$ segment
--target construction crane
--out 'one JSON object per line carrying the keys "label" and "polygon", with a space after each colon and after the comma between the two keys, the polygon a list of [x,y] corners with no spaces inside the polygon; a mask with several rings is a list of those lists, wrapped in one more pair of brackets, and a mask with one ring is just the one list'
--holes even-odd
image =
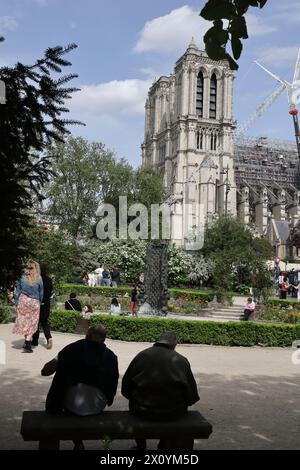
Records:
{"label": "construction crane", "polygon": [[254,62],[276,81],[280,83],[280,85],[255,111],[237,130],[236,134],[237,136],[242,135],[265,110],[272,105],[276,98],[285,90],[287,91],[289,106],[290,107],[289,114],[292,116],[294,125],[298,156],[300,159],[300,134],[298,114],[297,106],[300,102],[300,49],[299,47],[292,83],[282,79],[267,69],[257,61]]}
{"label": "construction crane", "polygon": [[280,94],[284,91],[285,87],[284,85],[281,85],[277,88],[276,88],[274,92],[269,96],[258,106],[253,114],[249,116],[249,118],[245,121],[238,127],[236,131],[235,136],[238,137],[242,136],[263,113],[265,110],[269,108]]}

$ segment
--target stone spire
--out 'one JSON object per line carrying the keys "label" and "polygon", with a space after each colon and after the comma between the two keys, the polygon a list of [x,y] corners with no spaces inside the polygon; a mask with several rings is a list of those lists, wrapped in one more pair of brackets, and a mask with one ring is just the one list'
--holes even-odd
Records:
{"label": "stone spire", "polygon": [[191,41],[187,49],[188,54],[190,52],[194,52],[195,50],[198,51],[198,48],[194,40],[194,37],[192,37]]}

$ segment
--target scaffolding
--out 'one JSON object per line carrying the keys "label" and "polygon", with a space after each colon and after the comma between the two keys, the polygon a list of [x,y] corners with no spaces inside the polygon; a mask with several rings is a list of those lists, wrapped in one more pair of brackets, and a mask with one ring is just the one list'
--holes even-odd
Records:
{"label": "scaffolding", "polygon": [[264,137],[256,138],[237,138],[235,142],[234,161],[235,178],[238,191],[245,186],[245,181],[255,188],[261,188],[265,186],[272,188],[277,192],[279,185],[281,189],[290,193],[293,187],[296,190],[300,189],[300,181],[299,177],[300,171],[296,145],[289,141],[284,141],[268,139]]}

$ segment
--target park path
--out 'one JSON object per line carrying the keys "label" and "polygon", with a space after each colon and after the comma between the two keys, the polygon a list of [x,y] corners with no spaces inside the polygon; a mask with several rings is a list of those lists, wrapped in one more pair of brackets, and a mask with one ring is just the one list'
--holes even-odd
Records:
{"label": "park path", "polygon": [[[224,347],[201,345],[179,345],[177,350],[190,361],[199,389],[201,400],[193,408],[198,410],[213,424],[214,432],[208,441],[196,441],[195,449],[300,449],[300,376],[300,365],[296,366],[291,363],[291,349],[271,348],[262,348]],[[48,377],[41,377],[40,371],[45,362],[51,359],[66,345],[83,337],[79,335],[54,333],[54,346],[51,351],[45,350],[43,338],[33,354],[26,354],[22,352],[23,339],[12,334],[12,324],[0,325],[0,339],[6,343],[6,364],[0,366],[0,449],[36,449],[36,443],[24,443],[19,433],[23,410],[38,410],[43,409],[46,394],[52,380]],[[122,376],[133,357],[140,351],[149,346],[149,343],[135,343],[107,340],[108,346],[118,355],[120,374]],[[127,409],[127,400],[120,395],[120,382],[113,409]],[[110,445],[112,449],[128,449],[134,442],[117,440]],[[101,443],[91,441],[87,443],[87,449],[101,449]],[[64,441],[62,448],[71,449],[71,443]],[[156,442],[151,440],[149,448],[155,449]]]}

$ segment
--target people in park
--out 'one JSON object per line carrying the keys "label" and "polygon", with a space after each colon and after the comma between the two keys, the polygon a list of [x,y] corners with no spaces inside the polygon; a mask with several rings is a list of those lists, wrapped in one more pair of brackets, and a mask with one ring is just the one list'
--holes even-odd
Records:
{"label": "people in park", "polygon": [[[131,413],[144,419],[148,419],[154,421],[169,421],[178,419],[185,415],[189,406],[193,405],[200,399],[198,393],[197,386],[188,360],[183,356],[175,351],[177,343],[177,339],[175,334],[171,332],[165,332],[160,335],[154,345],[141,352],[133,359],[125,373],[122,382],[122,395],[129,400],[129,409]],[[146,440],[138,439],[136,450],[146,450]],[[164,449],[166,446],[166,441],[160,441],[159,445],[159,449]]]}
{"label": "people in park", "polygon": [[244,320],[247,321],[248,321],[251,315],[255,313],[255,309],[256,307],[255,303],[252,298],[253,297],[249,297],[247,300],[247,301],[244,312]]}
{"label": "people in park", "polygon": [[[106,334],[106,330],[103,325],[99,324],[88,329],[85,339],[80,340],[67,346],[58,353],[58,356],[44,366],[41,372],[41,376],[49,376],[55,373],[46,401],[46,412],[56,414],[64,412],[81,416],[96,415],[102,412],[106,406],[111,406],[116,393],[119,375],[117,357],[105,344]],[[80,441],[74,441],[76,449],[83,449],[83,443]]]}
{"label": "people in park", "polygon": [[47,272],[47,268],[45,265],[41,265],[41,276],[43,283],[43,299],[40,308],[39,322],[38,327],[32,338],[32,346],[38,346],[40,327],[41,326],[43,330],[47,343],[47,349],[52,349],[53,342],[49,322],[50,311],[51,305],[51,299],[53,292],[53,286],[52,279],[48,276]]}
{"label": "people in park", "polygon": [[289,288],[289,284],[287,278],[288,277],[284,277],[282,284],[281,282],[280,293],[280,298],[282,299],[286,299],[287,297],[287,293]]}
{"label": "people in park", "polygon": [[294,286],[296,285],[291,286],[296,290],[297,294],[297,300],[300,301],[300,283],[299,281],[298,285]]}
{"label": "people in park", "polygon": [[104,265],[102,275],[102,285],[108,287],[111,285],[111,278],[109,269],[107,265]]}
{"label": "people in park", "polygon": [[120,315],[121,313],[121,306],[117,298],[113,298],[111,301],[111,304],[109,314],[112,315]]}
{"label": "people in park", "polygon": [[99,266],[95,271],[95,286],[100,287],[102,285],[102,281],[103,277],[102,278],[103,270],[104,270],[103,266]]}
{"label": "people in park", "polygon": [[90,304],[86,304],[86,306],[85,304],[82,310],[82,312],[86,314],[91,313],[93,313],[93,308]]}
{"label": "people in park", "polygon": [[96,272],[92,272],[88,274],[88,283],[89,287],[96,287],[97,285],[98,274]]}
{"label": "people in park", "polygon": [[136,285],[133,285],[133,287],[131,291],[131,301],[130,305],[131,307],[131,311],[132,315],[137,317],[138,316],[137,312],[138,306],[137,302],[138,292]]}
{"label": "people in park", "polygon": [[34,261],[29,261],[26,267],[23,275],[16,284],[15,293],[14,293],[16,309],[16,321],[13,329],[13,333],[22,335],[25,339],[23,346],[24,351],[32,353],[33,352],[31,343],[33,335],[37,330],[39,324],[40,310],[44,294],[43,282],[40,271],[40,267],[38,263]]}
{"label": "people in park", "polygon": [[69,298],[65,303],[65,310],[71,310],[81,312],[82,310],[82,306],[80,302],[77,298],[76,293],[71,293]]}
{"label": "people in park", "polygon": [[121,281],[120,274],[120,269],[118,267],[114,267],[111,272],[111,279],[112,287],[118,287]]}

